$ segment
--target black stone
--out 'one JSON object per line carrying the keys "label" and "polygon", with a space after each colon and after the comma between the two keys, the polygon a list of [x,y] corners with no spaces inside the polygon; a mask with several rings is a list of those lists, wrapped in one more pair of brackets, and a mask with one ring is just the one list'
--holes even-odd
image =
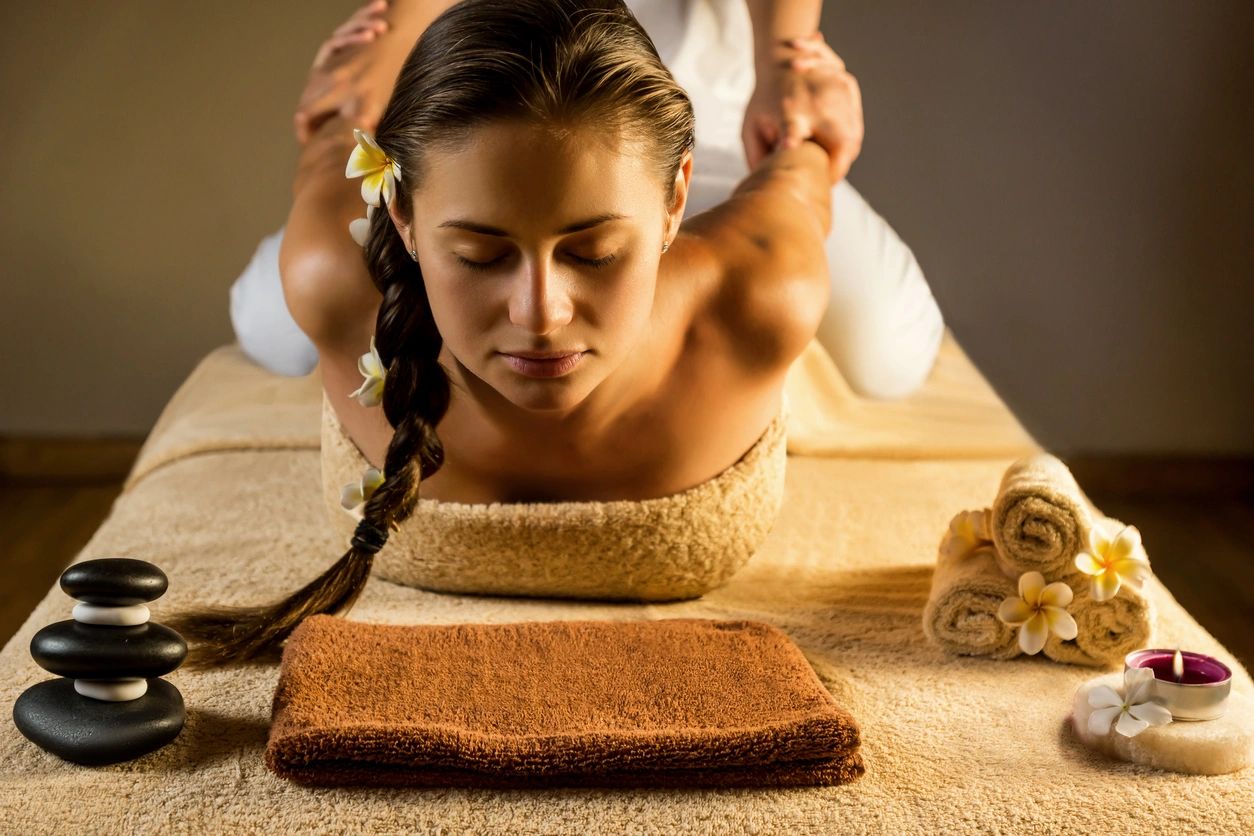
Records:
{"label": "black stone", "polygon": [[168,579],[162,570],[150,562],[129,558],[101,558],[81,562],[68,567],[60,577],[61,588],[73,598],[93,604],[118,605],[130,605],[144,603],[161,597],[168,589]]}
{"label": "black stone", "polygon": [[161,679],[148,679],[148,692],[137,699],[113,702],[97,700],[77,693],[72,680],[62,678],[40,682],[29,688],[18,697],[13,708],[14,723],[24,736],[42,748],[65,760],[86,765],[102,765],[133,759],[163,746],[177,737],[185,723],[185,709],[182,695],[175,686]]}
{"label": "black stone", "polygon": [[186,659],[188,644],[176,631],[155,622],[131,626],[111,626],[84,624],[73,620],[64,620],[45,626],[33,636],[30,646],[30,654],[41,667],[63,677],[104,679],[160,676],[175,670]]}

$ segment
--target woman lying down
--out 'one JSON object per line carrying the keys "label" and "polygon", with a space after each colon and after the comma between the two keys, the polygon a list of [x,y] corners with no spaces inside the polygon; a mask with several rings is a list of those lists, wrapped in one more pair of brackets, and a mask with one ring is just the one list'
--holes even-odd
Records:
{"label": "woman lying down", "polygon": [[[279,258],[285,306],[315,348],[334,423],[369,468],[361,478],[359,510],[348,551],[325,573],[280,602],[248,608],[209,608],[172,615],[166,622],[198,645],[188,661],[194,667],[240,661],[274,649],[310,614],[343,612],[356,602],[377,555],[420,505],[443,503],[598,509],[599,543],[580,532],[582,549],[624,550],[623,561],[639,567],[652,538],[618,537],[610,510],[650,501],[719,501],[737,487],[757,504],[735,515],[763,520],[742,543],[720,543],[721,554],[755,548],[779,509],[782,466],[783,386],[790,365],[818,331],[833,295],[827,244],[833,229],[833,197],[861,147],[862,119],[857,83],[817,33],[817,1],[804,22],[758,3],[750,6],[760,55],[758,89],[788,103],[786,123],[745,118],[746,151],[752,168],[721,201],[692,213],[698,146],[693,101],[663,63],[649,36],[622,0],[464,0],[454,3],[398,3],[365,6],[338,35],[340,45],[357,37],[358,78],[388,81],[376,121],[364,95],[351,116],[306,107],[297,129],[304,140]],[[710,532],[690,531],[692,539],[737,536],[737,528],[710,509],[683,508],[686,519],[711,519]],[[925,374],[939,341],[939,314],[926,318]]]}

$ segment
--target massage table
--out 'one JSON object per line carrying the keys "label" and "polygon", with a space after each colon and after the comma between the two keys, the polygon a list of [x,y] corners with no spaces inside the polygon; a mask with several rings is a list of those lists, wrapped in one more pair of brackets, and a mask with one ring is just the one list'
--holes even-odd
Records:
{"label": "massage table", "polygon": [[[800,647],[823,684],[860,724],[866,775],[847,785],[782,789],[591,789],[507,790],[308,788],[277,778],[262,762],[279,668],[272,662],[203,671],[177,670],[165,676],[185,697],[187,725],[171,744],[132,761],[94,768],[67,763],[33,745],[8,721],[0,737],[0,829],[7,833],[176,831],[183,832],[486,832],[537,833],[1137,832],[1147,829],[1235,833],[1254,818],[1254,784],[1248,772],[1192,777],[1108,759],[1081,746],[1067,724],[1072,695],[1081,683],[1104,672],[1028,656],[1009,661],[947,655],[925,639],[920,621],[940,540],[955,513],[990,506],[1005,468],[1018,457],[1041,450],[946,331],[936,364],[922,389],[901,401],[867,401],[854,395],[821,345],[813,341],[789,371],[789,456],[783,514],[762,548],[727,584],[695,600],[654,604],[444,594],[372,579],[346,619],[391,624],[671,618],[755,619],[775,624]],[[342,554],[319,493],[320,373],[291,379],[261,369],[234,342],[209,352],[175,393],[151,431],[109,515],[75,560],[122,555],[152,561],[169,575],[169,591],[152,606],[152,620],[194,601],[227,604],[269,602],[311,580]],[[73,601],[55,584],[0,653],[0,688],[9,707],[28,686],[51,677],[28,654],[34,632],[69,616]],[[1214,655],[1233,668],[1233,690],[1252,693],[1249,673],[1153,578],[1146,588],[1156,606],[1155,642]]]}

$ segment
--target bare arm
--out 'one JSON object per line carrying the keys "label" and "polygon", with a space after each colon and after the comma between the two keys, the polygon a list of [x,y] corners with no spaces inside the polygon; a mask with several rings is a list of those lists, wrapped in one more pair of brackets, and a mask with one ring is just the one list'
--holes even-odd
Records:
{"label": "bare arm", "polygon": [[760,67],[774,60],[774,45],[780,41],[791,38],[807,36],[819,28],[822,0],[746,0],[754,37],[755,64]]}
{"label": "bare arm", "polygon": [[319,50],[294,116],[297,140],[304,144],[325,118],[338,114],[351,120],[355,126],[373,131],[387,104],[403,63],[422,34],[433,20],[454,4],[456,0],[374,0],[356,11]]}
{"label": "bare arm", "polygon": [[345,165],[354,146],[353,127],[373,129],[368,102],[387,102],[406,57],[431,21],[453,4],[454,0],[393,0],[386,11],[388,30],[372,42],[353,50],[323,70],[314,69],[326,79],[311,79],[311,87],[336,81],[355,86],[351,91],[358,103],[349,108],[351,115],[332,109],[306,121],[307,138],[299,156],[293,182],[293,199],[280,252],[280,274],[288,307],[298,325],[322,351],[335,348],[357,357],[368,343],[369,335],[362,330],[381,301],[364,263],[361,250],[348,233],[348,223],[365,215],[359,182],[345,177]]}
{"label": "bare arm", "polygon": [[686,221],[683,230],[692,233],[699,258],[717,265],[713,272],[720,277],[705,317],[725,334],[731,351],[737,354],[747,369],[773,373],[787,366],[803,349],[816,332],[830,297],[825,241],[831,225],[831,189],[828,154],[816,142],[806,140],[794,148],[780,149],[766,157],[736,188],[726,201]]}

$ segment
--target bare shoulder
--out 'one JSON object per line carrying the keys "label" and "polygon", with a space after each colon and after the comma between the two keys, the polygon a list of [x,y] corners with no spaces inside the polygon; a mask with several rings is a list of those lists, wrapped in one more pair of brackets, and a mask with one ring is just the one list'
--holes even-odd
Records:
{"label": "bare shoulder", "polygon": [[775,152],[750,173],[724,202],[684,221],[684,256],[701,273],[713,277],[695,315],[709,332],[721,334],[729,353],[746,372],[768,374],[784,370],[816,333],[830,294],[825,242],[830,225],[830,191],[827,153],[813,142],[805,142],[798,148]]}
{"label": "bare shoulder", "polygon": [[358,343],[361,323],[367,321],[382,299],[371,279],[361,249],[347,232],[350,221],[366,215],[358,181],[345,178],[345,164],[355,144],[351,125],[338,116],[324,122],[306,144],[300,155],[293,185],[293,197],[279,253],[279,270],[285,299],[296,323],[316,344]]}
{"label": "bare shoulder", "polygon": [[379,465],[391,431],[380,410],[365,407],[349,396],[362,382],[357,359],[368,350],[381,298],[372,281],[361,249],[348,234],[348,223],[366,213],[358,181],[345,178],[345,164],[355,144],[351,125],[338,116],[324,122],[306,143],[300,155],[293,185],[293,198],[279,254],[279,271],[285,302],[295,321],[317,348],[322,384],[341,423],[374,465]]}

